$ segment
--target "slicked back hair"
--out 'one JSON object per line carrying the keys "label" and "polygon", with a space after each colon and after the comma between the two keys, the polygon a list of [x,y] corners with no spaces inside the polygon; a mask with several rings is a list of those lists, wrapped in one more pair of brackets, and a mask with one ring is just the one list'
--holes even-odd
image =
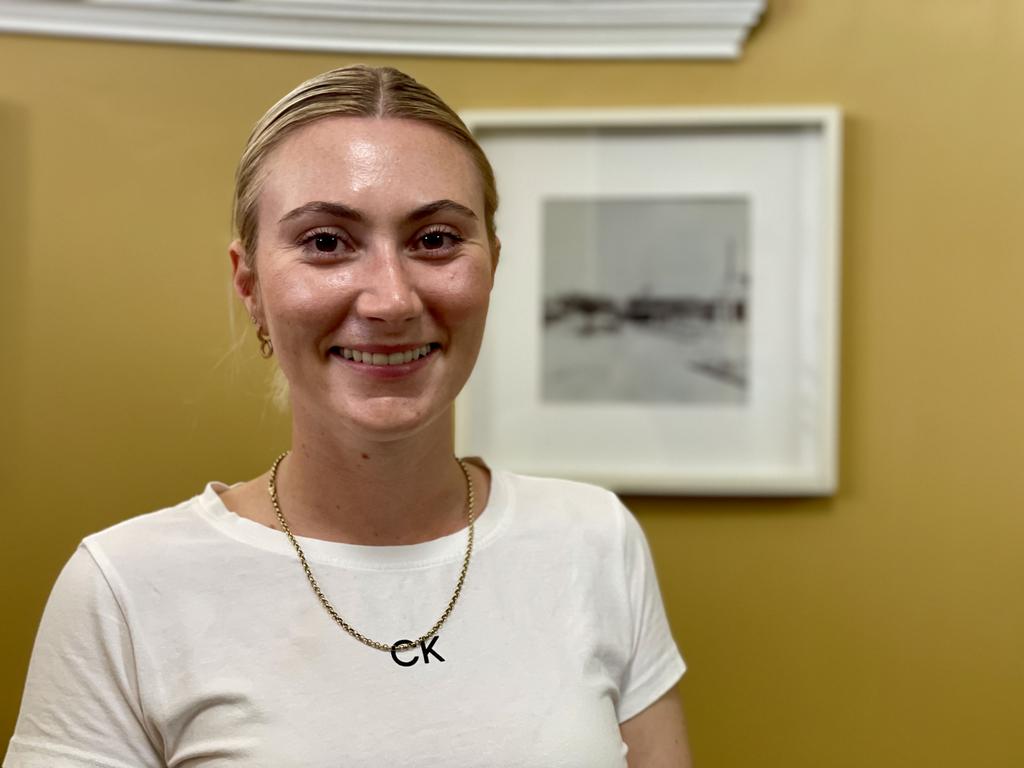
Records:
{"label": "slicked back hair", "polygon": [[392,118],[414,120],[438,128],[454,139],[468,151],[480,175],[484,198],[484,220],[493,255],[497,255],[494,217],[499,202],[493,170],[488,159],[472,134],[453,109],[431,90],[395,68],[352,65],[323,73],[305,81],[271,107],[255,125],[248,139],[236,173],[233,212],[234,225],[249,266],[254,268],[258,228],[257,206],[262,182],[262,169],[267,156],[294,130],[322,118],[343,116]]}

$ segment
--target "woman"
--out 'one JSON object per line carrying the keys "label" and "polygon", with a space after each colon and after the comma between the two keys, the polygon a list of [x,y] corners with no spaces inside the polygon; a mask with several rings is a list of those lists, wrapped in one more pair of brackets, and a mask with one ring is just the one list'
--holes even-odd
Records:
{"label": "woman", "polygon": [[230,247],[235,286],[253,321],[265,356],[275,355],[289,384],[293,423],[292,448],[262,477],[230,487],[212,482],[200,495],[173,508],[131,520],[87,538],[62,573],[48,604],[35,648],[18,725],[4,766],[623,766],[655,766],[689,765],[680,705],[673,689],[684,667],[667,626],[645,541],[635,521],[611,493],[577,483],[521,477],[453,457],[452,406],[478,355],[500,246],[493,224],[498,199],[489,162],[457,116],[435,94],[396,70],[348,66],[303,83],[268,112],[251,134],[237,177],[235,214],[239,237]]}

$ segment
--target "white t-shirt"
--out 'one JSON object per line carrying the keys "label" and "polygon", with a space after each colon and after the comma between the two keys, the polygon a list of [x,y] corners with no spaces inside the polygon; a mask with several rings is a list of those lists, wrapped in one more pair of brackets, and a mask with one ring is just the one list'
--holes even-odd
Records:
{"label": "white t-shirt", "polygon": [[[40,625],[16,730],[3,765],[7,768],[234,766],[278,768],[469,767],[620,768],[626,764],[618,724],[643,710],[675,684],[685,668],[668,628],[647,544],[636,521],[615,496],[594,486],[494,472],[490,499],[477,524],[477,541],[462,596],[435,641],[393,655],[366,647],[339,630],[316,599],[284,534],[231,513],[219,499],[220,483],[175,507],[127,521],[85,539],[58,579]],[[364,635],[387,643],[416,638],[434,623],[450,599],[464,552],[466,533],[409,546],[373,547],[300,539],[317,579],[339,613]]]}

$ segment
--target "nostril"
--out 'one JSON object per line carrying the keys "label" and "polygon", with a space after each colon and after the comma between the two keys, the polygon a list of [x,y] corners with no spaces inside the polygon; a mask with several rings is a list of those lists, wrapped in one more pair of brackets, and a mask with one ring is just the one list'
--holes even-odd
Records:
{"label": "nostril", "polygon": [[365,288],[355,302],[355,311],[365,318],[393,322],[407,321],[415,318],[423,313],[423,304],[416,290],[407,285],[389,284],[385,281]]}

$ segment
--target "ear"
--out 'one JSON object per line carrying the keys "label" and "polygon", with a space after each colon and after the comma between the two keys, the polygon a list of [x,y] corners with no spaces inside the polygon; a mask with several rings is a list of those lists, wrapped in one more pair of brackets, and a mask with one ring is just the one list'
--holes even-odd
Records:
{"label": "ear", "polygon": [[499,263],[501,248],[501,242],[499,237],[495,236],[492,243],[492,279],[493,279]]}
{"label": "ear", "polygon": [[241,299],[250,317],[256,317],[256,313],[258,304],[256,292],[257,288],[257,282],[255,270],[251,266],[241,241],[236,239],[229,245],[229,254],[232,266],[232,279],[235,290]]}

